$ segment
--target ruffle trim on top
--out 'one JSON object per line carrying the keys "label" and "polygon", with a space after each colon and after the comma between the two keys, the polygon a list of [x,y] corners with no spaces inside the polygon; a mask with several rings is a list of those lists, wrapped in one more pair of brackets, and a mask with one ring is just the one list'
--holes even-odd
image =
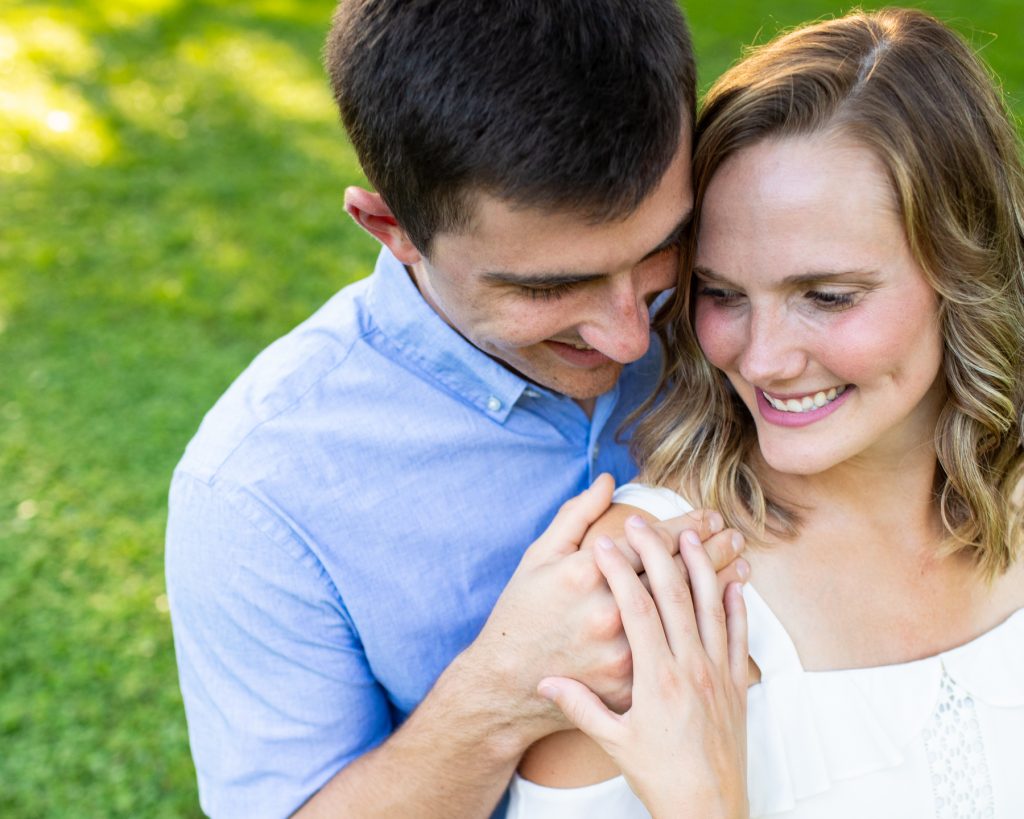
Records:
{"label": "ruffle trim on top", "polygon": [[[828,791],[835,783],[903,764],[905,750],[921,735],[940,701],[944,674],[980,702],[993,707],[1024,707],[1024,608],[998,626],[968,644],[928,658],[904,664],[838,671],[806,672],[798,667],[764,673],[763,682],[751,688],[748,695],[748,792],[752,817],[792,810],[800,800]],[[765,605],[754,589],[744,592],[751,609],[751,626],[779,624],[772,614],[767,622],[757,609]]]}

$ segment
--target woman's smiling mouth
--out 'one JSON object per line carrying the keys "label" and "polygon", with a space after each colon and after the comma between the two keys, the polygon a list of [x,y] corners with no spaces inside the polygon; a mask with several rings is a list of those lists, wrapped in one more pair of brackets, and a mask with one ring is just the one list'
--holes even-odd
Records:
{"label": "woman's smiling mouth", "polygon": [[759,388],[755,388],[757,403],[761,416],[768,422],[778,426],[793,427],[805,426],[825,418],[841,406],[856,389],[848,384],[801,395],[771,396]]}
{"label": "woman's smiling mouth", "polygon": [[783,412],[801,413],[820,408],[830,403],[845,392],[847,385],[840,386],[818,391],[800,396],[790,397],[776,397],[762,391],[769,404],[774,408]]}

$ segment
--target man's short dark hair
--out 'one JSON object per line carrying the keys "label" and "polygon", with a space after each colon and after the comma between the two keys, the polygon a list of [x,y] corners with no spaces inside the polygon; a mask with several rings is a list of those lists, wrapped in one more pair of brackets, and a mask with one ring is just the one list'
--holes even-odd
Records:
{"label": "man's short dark hair", "polygon": [[679,147],[681,127],[694,120],[695,69],[690,36],[681,11],[672,0],[344,0],[337,7],[326,45],[325,61],[342,120],[367,176],[419,250],[427,254],[434,234],[466,228],[472,215],[472,194],[484,192],[519,206],[577,212],[596,223],[628,216],[657,185]]}

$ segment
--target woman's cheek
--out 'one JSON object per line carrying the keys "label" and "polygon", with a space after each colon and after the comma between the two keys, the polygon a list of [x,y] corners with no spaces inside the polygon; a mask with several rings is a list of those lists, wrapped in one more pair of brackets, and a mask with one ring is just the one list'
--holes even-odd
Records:
{"label": "woman's cheek", "polygon": [[708,360],[717,368],[727,370],[729,362],[737,356],[742,343],[738,336],[738,329],[725,311],[704,300],[698,300],[695,312],[695,330],[699,344]]}

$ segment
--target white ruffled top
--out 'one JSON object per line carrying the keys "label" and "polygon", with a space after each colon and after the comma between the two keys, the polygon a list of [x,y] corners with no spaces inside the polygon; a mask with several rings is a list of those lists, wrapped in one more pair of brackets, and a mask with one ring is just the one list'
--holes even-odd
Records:
{"label": "white ruffled top", "polygon": [[[1024,815],[1024,608],[976,640],[935,656],[902,664],[840,671],[804,671],[789,633],[750,583],[743,590],[749,619],[749,652],[761,671],[761,681],[748,691],[748,790],[752,817],[770,816],[797,819],[1022,819]],[[554,789],[530,783],[517,775],[511,786],[508,819],[646,819],[649,815],[621,777],[583,788]],[[642,508],[661,519],[681,515],[692,507],[671,490],[630,484],[616,491],[615,501]]]}

